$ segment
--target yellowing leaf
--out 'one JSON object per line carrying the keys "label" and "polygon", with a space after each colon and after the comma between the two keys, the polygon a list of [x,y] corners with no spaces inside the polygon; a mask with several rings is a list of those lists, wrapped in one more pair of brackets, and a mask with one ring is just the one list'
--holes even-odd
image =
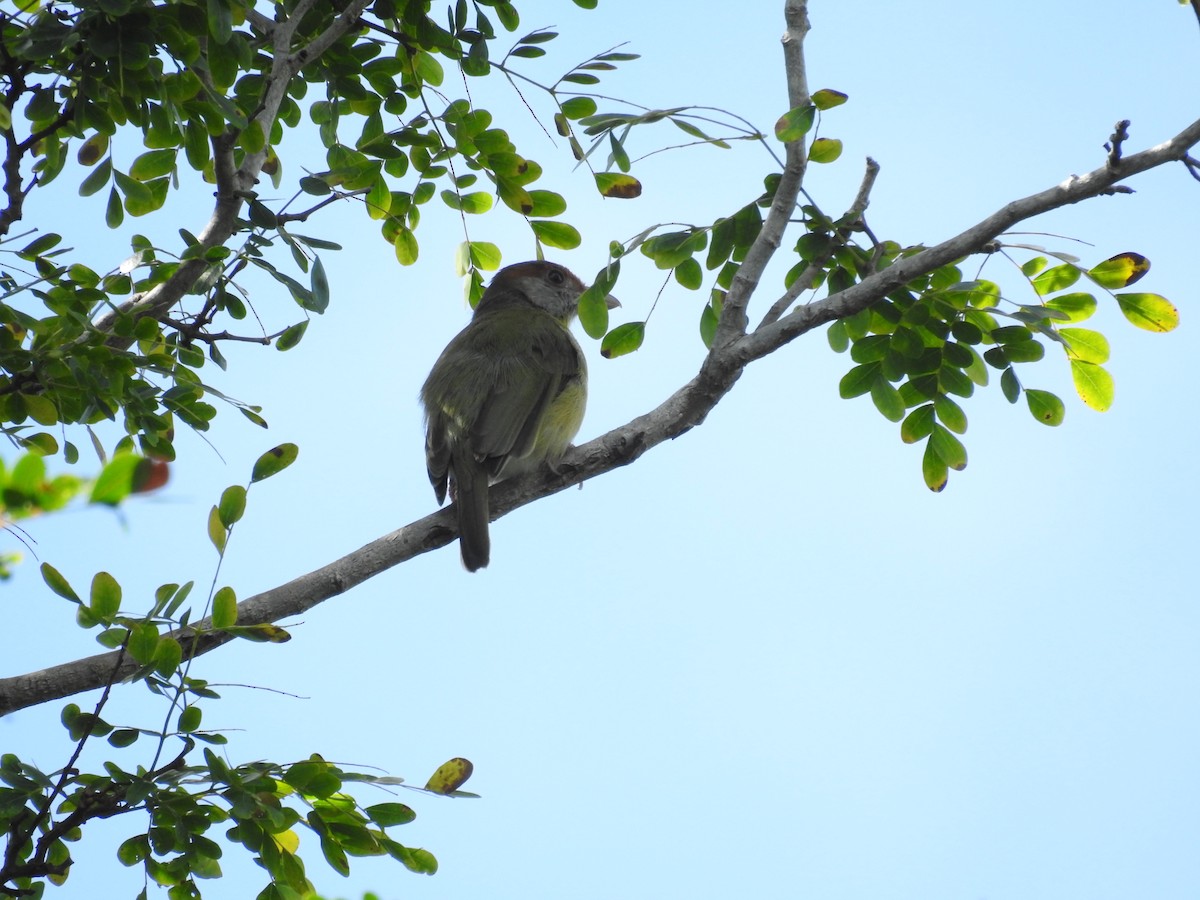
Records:
{"label": "yellowing leaf", "polygon": [[1113,289],[1126,287],[1136,282],[1149,271],[1150,261],[1142,255],[1131,252],[1125,252],[1114,256],[1092,268],[1087,274],[1095,282],[1105,288]]}
{"label": "yellowing leaf", "polygon": [[447,795],[457,791],[470,777],[473,771],[473,764],[465,758],[457,757],[442,764],[430,778],[425,787],[429,791],[440,794]]}
{"label": "yellowing leaf", "polygon": [[1080,328],[1060,328],[1059,333],[1065,340],[1067,344],[1067,353],[1070,358],[1094,364],[1102,364],[1108,361],[1110,353],[1109,343],[1103,334],[1092,330]]}
{"label": "yellowing leaf", "polygon": [[809,156],[810,161],[817,163],[832,163],[842,155],[843,145],[841,140],[830,138],[817,138],[813,143],[810,149]]}
{"label": "yellowing leaf", "polygon": [[793,108],[783,115],[775,124],[775,134],[778,139],[784,142],[790,142],[798,140],[810,130],[814,120],[817,106],[811,105]]}
{"label": "yellowing leaf", "polygon": [[1173,330],[1179,325],[1179,312],[1172,303],[1160,295],[1149,293],[1121,293],[1115,295],[1122,312],[1128,320],[1136,326],[1148,331],[1163,333]]}
{"label": "yellowing leaf", "polygon": [[638,179],[626,174],[618,173],[604,172],[595,174],[595,179],[598,190],[603,196],[620,199],[632,199],[641,195],[642,186]]}
{"label": "yellowing leaf", "polygon": [[1102,366],[1076,359],[1071,359],[1072,377],[1078,394],[1085,404],[1098,411],[1106,411],[1111,407],[1114,397],[1114,386],[1112,377]]}
{"label": "yellowing leaf", "polygon": [[269,835],[279,849],[291,854],[295,854],[299,847],[299,838],[295,831],[289,829],[283,832]]}
{"label": "yellowing leaf", "polygon": [[826,110],[844,104],[848,99],[848,95],[842,92],[831,89],[822,89],[817,91],[813,94],[811,99],[816,108],[822,110]]}

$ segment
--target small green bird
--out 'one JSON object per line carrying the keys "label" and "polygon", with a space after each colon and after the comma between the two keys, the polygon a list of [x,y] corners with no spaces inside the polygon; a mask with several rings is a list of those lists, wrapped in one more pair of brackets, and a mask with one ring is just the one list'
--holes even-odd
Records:
{"label": "small green bird", "polygon": [[[514,264],[499,271],[484,293],[469,324],[444,348],[420,392],[425,411],[427,470],[440,505],[449,493],[457,511],[461,554],[464,567],[473,572],[487,565],[490,557],[488,488],[491,483],[533,471],[544,462],[554,463],[566,452],[582,422],[586,405],[587,369],[582,349],[567,329],[586,286],[565,267],[542,260]],[[614,298],[608,297],[609,307],[619,305]]]}

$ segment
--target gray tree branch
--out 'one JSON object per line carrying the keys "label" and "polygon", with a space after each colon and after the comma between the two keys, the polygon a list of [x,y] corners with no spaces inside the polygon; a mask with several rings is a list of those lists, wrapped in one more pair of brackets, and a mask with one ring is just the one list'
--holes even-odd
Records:
{"label": "gray tree branch", "polygon": [[[896,287],[952,261],[979,251],[1014,224],[1061,207],[1107,194],[1121,181],[1153,168],[1184,159],[1200,139],[1200,119],[1168,141],[1012,203],[943,242],[865,278],[862,282],[745,334],[734,328],[723,344],[715,343],[697,375],[653,410],[572,451],[553,471],[546,469],[520,480],[498,484],[492,489],[491,516],[495,520],[527,504],[637,460],[646,451],[699,425],[732,387],[746,366],[820,325],[854,313],[879,300]],[[382,537],[329,564],[241,602],[238,608],[238,624],[249,625],[284,621],[338,595],[393,566],[451,542],[456,536],[453,511],[445,508]],[[0,680],[0,715],[104,686],[111,677],[118,658],[115,651]],[[212,625],[207,620],[174,635],[197,656],[232,639],[228,635],[205,631]],[[757,275],[741,288],[743,309],[757,283]],[[790,209],[777,233],[765,241],[778,247]],[[136,667],[123,663],[117,677],[128,677]],[[793,63],[788,41],[784,41],[786,66]],[[803,12],[804,3],[792,1],[788,10]]]}

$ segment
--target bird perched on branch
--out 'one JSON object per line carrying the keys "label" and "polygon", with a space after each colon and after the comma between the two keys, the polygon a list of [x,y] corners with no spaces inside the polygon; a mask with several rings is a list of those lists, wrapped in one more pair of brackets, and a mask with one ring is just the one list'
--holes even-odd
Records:
{"label": "bird perched on branch", "polygon": [[[583,351],[568,330],[586,286],[565,267],[542,260],[511,265],[498,272],[484,293],[469,324],[444,348],[421,390],[421,400],[425,408],[427,470],[440,504],[449,492],[456,508],[462,561],[469,572],[487,566],[490,552],[488,487],[491,483],[533,471],[544,462],[553,463],[565,453],[582,422],[586,403],[587,369]],[[620,304],[609,296],[609,308]]]}

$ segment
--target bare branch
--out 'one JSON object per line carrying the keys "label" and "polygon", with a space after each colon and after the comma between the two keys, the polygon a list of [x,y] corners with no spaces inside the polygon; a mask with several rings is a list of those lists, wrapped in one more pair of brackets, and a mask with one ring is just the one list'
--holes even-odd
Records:
{"label": "bare branch", "polygon": [[[767,264],[778,248],[794,210],[802,185],[807,162],[806,143],[801,139],[787,143],[784,169],[771,206],[759,235],[749,249],[732,282],[725,298],[710,356],[728,344],[745,335],[747,326],[746,307]],[[786,31],[782,38],[789,105],[793,109],[807,104],[810,100],[802,45],[810,27],[807,12],[807,0],[787,0],[785,7]]]}
{"label": "bare branch", "polygon": [[[825,264],[829,257],[825,256],[809,264],[787,288],[785,292],[771,307],[760,323],[759,328],[774,323],[789,309],[800,295],[813,287],[818,277],[823,273]],[[881,167],[874,159],[867,157],[864,177],[854,201],[841,218],[847,225],[839,231],[843,238],[848,237],[853,226],[860,225],[865,228],[862,218],[869,203],[869,195]]]}
{"label": "bare branch", "polygon": [[1114,170],[1119,169],[1122,155],[1122,146],[1128,138],[1128,130],[1130,126],[1130,120],[1125,119],[1118,122],[1109,140],[1104,146],[1108,153],[1108,166]]}

